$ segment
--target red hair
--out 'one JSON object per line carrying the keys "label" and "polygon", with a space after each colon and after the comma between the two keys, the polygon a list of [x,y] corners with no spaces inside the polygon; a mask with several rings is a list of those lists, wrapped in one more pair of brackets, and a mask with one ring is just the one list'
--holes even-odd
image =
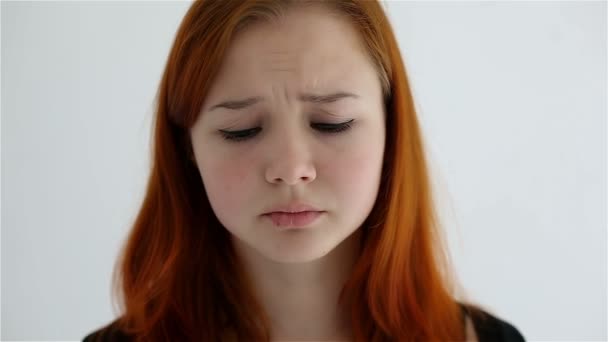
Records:
{"label": "red hair", "polygon": [[[253,22],[276,19],[291,7],[305,4],[301,1],[256,0],[243,1],[207,1],[194,1],[186,14],[176,34],[158,91],[154,123],[151,171],[142,205],[117,262],[113,279],[113,293],[122,308],[118,323],[122,330],[137,337],[137,341],[186,340],[215,341],[226,339],[230,330],[237,340],[268,341],[270,337],[269,321],[260,304],[252,294],[251,286],[232,248],[229,234],[213,213],[192,154],[189,131],[200,112],[204,99],[234,35]],[[424,146],[403,61],[392,28],[379,2],[360,0],[334,0],[323,3],[328,9],[349,19],[358,32],[381,81],[386,111],[386,141],[381,183],[374,207],[362,226],[363,236],[360,257],[340,296],[340,302],[349,312],[355,341],[433,341],[464,340],[464,326],[459,303],[452,295],[454,283],[434,206]]]}

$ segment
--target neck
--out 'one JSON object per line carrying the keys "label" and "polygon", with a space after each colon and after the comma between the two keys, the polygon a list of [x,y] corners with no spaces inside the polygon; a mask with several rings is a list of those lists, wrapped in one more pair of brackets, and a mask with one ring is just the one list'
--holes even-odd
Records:
{"label": "neck", "polygon": [[322,258],[306,263],[280,263],[265,258],[255,251],[235,241],[236,249],[252,282],[254,294],[263,307],[270,320],[272,340],[280,341],[291,340],[348,340],[352,337],[348,314],[338,304],[339,295],[345,283],[348,279],[359,254],[361,232],[358,230]]}

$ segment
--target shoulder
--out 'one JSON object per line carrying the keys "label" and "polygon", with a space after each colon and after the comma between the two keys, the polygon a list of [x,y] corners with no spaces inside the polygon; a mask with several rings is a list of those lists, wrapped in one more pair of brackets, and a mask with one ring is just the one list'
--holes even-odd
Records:
{"label": "shoulder", "polygon": [[84,337],[83,342],[130,342],[135,340],[128,335],[121,331],[118,325],[118,319],[90,333]]}
{"label": "shoulder", "polygon": [[[460,304],[464,315],[468,316],[472,321],[478,342],[525,342],[524,338],[517,328],[510,323],[475,306]],[[122,331],[119,326],[118,319],[90,333],[84,337],[83,342],[133,342],[135,339]]]}
{"label": "shoulder", "polygon": [[520,331],[513,325],[505,320],[493,315],[488,312],[476,307],[468,305],[461,305],[464,313],[471,318],[477,337],[479,342],[487,342],[491,341],[502,342],[526,342]]}

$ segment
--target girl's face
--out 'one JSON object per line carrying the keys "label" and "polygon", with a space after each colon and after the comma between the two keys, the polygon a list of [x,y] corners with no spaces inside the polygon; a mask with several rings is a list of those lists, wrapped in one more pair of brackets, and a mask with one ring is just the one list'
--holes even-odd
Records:
{"label": "girl's face", "polygon": [[[371,211],[379,188],[385,141],[384,108],[379,77],[365,52],[357,33],[346,20],[332,15],[320,7],[290,11],[280,23],[255,23],[236,36],[205,100],[201,113],[190,132],[195,159],[211,205],[217,218],[230,233],[236,245],[256,251],[266,258],[278,262],[307,262],[323,257],[358,229]],[[295,202],[311,205],[322,212],[313,222],[303,227],[286,216],[277,224],[265,213]]]}

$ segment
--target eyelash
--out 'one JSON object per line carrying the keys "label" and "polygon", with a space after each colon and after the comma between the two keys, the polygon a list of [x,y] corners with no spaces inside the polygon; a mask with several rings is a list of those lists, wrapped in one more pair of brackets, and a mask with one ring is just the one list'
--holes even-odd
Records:
{"label": "eyelash", "polygon": [[[254,137],[262,128],[257,127],[249,129],[237,131],[230,131],[220,130],[223,138],[232,142],[238,142],[247,140]],[[352,120],[346,122],[337,124],[315,123],[311,124],[317,126],[316,129],[324,133],[333,134],[341,133],[346,131],[351,128],[351,124],[355,119],[350,119]]]}

